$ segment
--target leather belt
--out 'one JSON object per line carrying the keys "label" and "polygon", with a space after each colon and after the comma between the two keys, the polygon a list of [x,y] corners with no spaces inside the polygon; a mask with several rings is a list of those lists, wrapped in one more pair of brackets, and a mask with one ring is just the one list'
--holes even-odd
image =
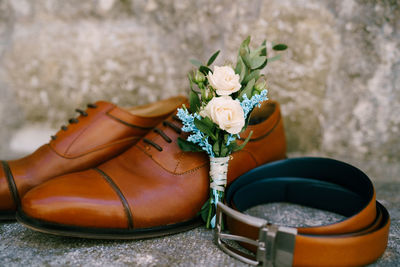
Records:
{"label": "leather belt", "polygon": [[[217,210],[216,240],[219,247],[228,254],[251,265],[274,266],[361,266],[375,261],[384,253],[387,244],[390,220],[388,211],[375,199],[375,191],[372,183],[365,173],[350,165],[336,160],[324,158],[293,158],[267,164],[259,167],[241,176],[231,184],[226,193],[226,205],[219,202]],[[343,215],[345,219],[336,223],[315,227],[304,227],[296,228],[274,225],[263,219],[241,213],[253,206],[272,202],[286,202],[303,205],[333,212]],[[236,241],[242,246],[252,251],[253,255],[234,248],[227,240]],[[226,228],[230,233],[224,232],[222,228]]]}

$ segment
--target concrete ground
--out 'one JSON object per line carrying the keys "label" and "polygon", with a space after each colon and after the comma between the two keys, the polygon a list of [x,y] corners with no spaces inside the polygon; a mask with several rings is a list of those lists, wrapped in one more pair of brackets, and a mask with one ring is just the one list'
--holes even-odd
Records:
{"label": "concrete ground", "polygon": [[[40,233],[27,229],[15,222],[0,223],[0,266],[7,266],[247,266],[219,250],[213,242],[213,232],[202,227],[186,232],[165,237],[134,241],[117,241],[89,240],[54,236]],[[395,177],[388,177],[374,182],[376,187],[377,199],[389,210],[391,217],[391,226],[388,246],[385,253],[377,262],[370,265],[379,267],[390,266],[400,266],[400,181]],[[279,203],[255,207],[248,211],[251,214],[267,218],[273,222],[291,225],[316,225],[340,219],[340,216],[334,214],[289,204]]]}

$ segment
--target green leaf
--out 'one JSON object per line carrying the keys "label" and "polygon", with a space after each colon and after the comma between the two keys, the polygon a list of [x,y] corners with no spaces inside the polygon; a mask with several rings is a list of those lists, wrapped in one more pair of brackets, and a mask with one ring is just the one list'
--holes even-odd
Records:
{"label": "green leaf", "polygon": [[251,59],[250,63],[251,65],[251,69],[257,69],[259,68],[266,62],[267,58],[266,56],[258,56],[260,57],[256,57],[252,59]]}
{"label": "green leaf", "polygon": [[215,127],[215,125],[213,121],[208,117],[204,117],[201,121],[209,127],[211,128]]}
{"label": "green leaf", "polygon": [[251,40],[251,36],[248,36],[242,43],[240,46],[241,47],[248,47]]}
{"label": "green leaf", "polygon": [[241,48],[240,51],[240,56],[245,64],[248,68],[251,68],[251,62],[250,57],[248,52],[245,48]]}
{"label": "green leaf", "polygon": [[179,146],[182,151],[191,152],[199,152],[203,151],[199,146],[180,137],[178,137],[177,142]]}
{"label": "green leaf", "polygon": [[209,136],[214,140],[217,140],[215,135],[214,132],[213,125],[211,128],[208,123],[203,121],[205,119],[200,120],[196,118],[195,117],[194,122],[195,126],[201,131],[205,134]]}
{"label": "green leaf", "polygon": [[213,73],[211,69],[206,66],[200,66],[199,69],[204,75],[208,75],[210,72]]}
{"label": "green leaf", "polygon": [[217,142],[215,142],[213,146],[213,151],[215,155],[216,156],[220,156],[220,150],[219,143]]}
{"label": "green leaf", "polygon": [[288,47],[287,45],[283,44],[276,44],[278,45],[274,45],[272,49],[278,51],[282,51],[287,49]]}
{"label": "green leaf", "polygon": [[245,76],[246,72],[246,67],[241,57],[240,58],[239,56],[238,61],[235,72],[236,73],[240,75],[240,82],[242,82]]}
{"label": "green leaf", "polygon": [[189,95],[189,102],[190,106],[189,108],[192,113],[197,112],[199,109],[201,104],[200,103],[199,95],[192,90],[191,91]]}
{"label": "green leaf", "polygon": [[260,69],[260,70],[264,68],[267,64],[269,62],[267,58],[264,63],[259,67],[256,69]]}
{"label": "green leaf", "polygon": [[261,51],[260,55],[263,56],[267,56],[266,41],[265,39],[261,45],[261,47],[263,47],[263,49]]}
{"label": "green leaf", "polygon": [[219,50],[213,54],[210,58],[207,63],[207,66],[210,66],[215,60],[220,52],[220,50]]}
{"label": "green leaf", "polygon": [[253,131],[251,131],[247,138],[245,140],[241,145],[237,145],[237,144],[235,141],[236,146],[233,148],[233,152],[239,151],[239,150],[243,149],[250,139],[253,133]]}
{"label": "green leaf", "polygon": [[245,88],[241,91],[239,95],[239,99],[242,99],[245,93],[249,99],[250,98],[252,94],[253,87],[255,83],[255,79],[254,78],[248,82]]}
{"label": "green leaf", "polygon": [[281,59],[281,55],[277,55],[271,58],[268,58],[268,61],[269,63],[274,61],[279,60]]}
{"label": "green leaf", "polygon": [[229,148],[225,145],[227,143],[225,143],[221,145],[220,156],[221,157],[225,157],[227,156],[229,152]]}
{"label": "green leaf", "polygon": [[190,89],[193,90],[193,81],[191,76],[189,72],[188,74],[189,83],[190,85]]}
{"label": "green leaf", "polygon": [[257,48],[251,51],[250,53],[250,57],[252,58],[256,56],[266,56],[266,41],[264,40],[262,44]]}
{"label": "green leaf", "polygon": [[190,59],[190,61],[189,59],[190,63],[199,68],[199,67],[203,65],[199,60],[195,59]]}
{"label": "green leaf", "polygon": [[240,74],[242,67],[243,62],[242,61],[240,56],[239,55],[235,68],[235,72],[236,74]]}
{"label": "green leaf", "polygon": [[260,70],[255,70],[253,71],[248,75],[244,78],[243,83],[243,84],[247,84],[251,79],[253,79],[257,80],[260,74]]}
{"label": "green leaf", "polygon": [[208,215],[210,206],[210,200],[208,199],[204,204],[201,209],[200,212],[201,217],[204,222],[208,221],[207,220]]}
{"label": "green leaf", "polygon": [[229,136],[229,134],[224,134],[223,137],[224,144],[226,144],[228,140]]}

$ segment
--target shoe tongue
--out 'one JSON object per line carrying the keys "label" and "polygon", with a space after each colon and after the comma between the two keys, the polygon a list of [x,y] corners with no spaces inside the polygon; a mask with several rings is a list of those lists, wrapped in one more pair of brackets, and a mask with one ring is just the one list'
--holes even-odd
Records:
{"label": "shoe tongue", "polygon": [[[136,144],[146,155],[150,157],[162,167],[171,173],[180,174],[187,172],[208,163],[208,158],[205,152],[185,152],[181,150],[177,143],[177,137],[186,138],[188,134],[183,132],[180,134],[176,132],[173,128],[162,122],[155,127],[167,135],[172,141],[169,143],[158,133],[154,130],[149,132],[141,141]],[[178,120],[174,119],[172,115],[165,120],[181,128],[182,124]],[[156,144],[162,148],[162,151],[158,151],[155,147],[148,143],[144,140],[146,139]]]}

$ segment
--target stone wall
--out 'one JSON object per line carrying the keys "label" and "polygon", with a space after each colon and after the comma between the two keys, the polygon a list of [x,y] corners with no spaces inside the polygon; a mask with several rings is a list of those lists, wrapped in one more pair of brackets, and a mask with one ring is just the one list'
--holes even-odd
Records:
{"label": "stone wall", "polygon": [[191,68],[188,58],[204,59],[220,48],[223,52],[216,63],[234,60],[239,43],[248,35],[253,36],[253,41],[257,44],[266,38],[270,41],[287,43],[290,49],[283,54],[282,60],[271,63],[268,68],[270,97],[282,103],[290,153],[317,154],[343,157],[366,162],[373,161],[396,163],[400,157],[400,54],[400,6],[397,1],[349,0],[344,1],[324,0],[263,0],[240,1],[226,0],[215,1],[207,0],[188,1],[184,0],[105,0],[91,1],[71,0],[67,1],[49,0],[1,0],[0,8],[0,157],[9,158],[16,154],[15,147],[35,145],[48,139],[48,132],[54,131],[70,117],[74,115],[73,110],[97,99],[109,100],[124,106],[139,104],[182,93],[187,94],[186,74]]}

